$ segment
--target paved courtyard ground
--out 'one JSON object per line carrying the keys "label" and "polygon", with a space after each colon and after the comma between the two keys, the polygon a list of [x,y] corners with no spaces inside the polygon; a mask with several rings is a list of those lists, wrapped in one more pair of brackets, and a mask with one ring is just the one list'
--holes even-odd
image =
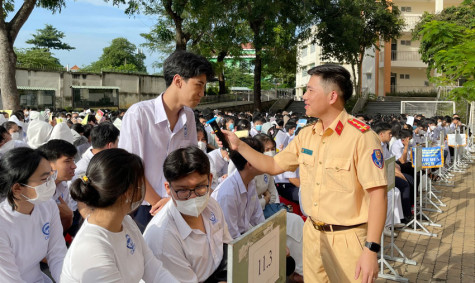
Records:
{"label": "paved courtyard ground", "polygon": [[[404,232],[400,232],[395,242],[407,257],[417,262],[416,266],[400,263],[390,262],[401,276],[408,278],[410,282],[475,282],[475,167],[474,163],[463,175],[458,173],[455,178],[455,188],[436,186],[441,192],[442,200],[447,206],[442,208],[443,213],[430,212],[426,213],[435,223],[442,224],[442,228],[428,227],[429,232],[438,233],[437,237],[432,237]],[[395,282],[390,280],[378,279],[377,282]]]}

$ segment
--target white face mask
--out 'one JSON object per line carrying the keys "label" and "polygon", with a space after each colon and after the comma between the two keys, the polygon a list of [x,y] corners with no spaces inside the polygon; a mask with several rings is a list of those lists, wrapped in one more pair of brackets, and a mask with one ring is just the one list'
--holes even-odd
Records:
{"label": "white face mask", "polygon": [[206,143],[202,141],[198,141],[198,145],[197,143],[199,149],[200,149],[205,153],[206,153],[206,149],[207,145]]}
{"label": "white face mask", "polygon": [[412,138],[409,140],[409,144],[413,144],[414,140]]}
{"label": "white face mask", "polygon": [[35,189],[36,194],[36,198],[32,199],[30,199],[24,195],[22,194],[23,197],[27,199],[30,203],[35,204],[43,203],[44,202],[50,200],[53,196],[55,192],[56,188],[55,179],[56,181],[57,172],[54,173],[56,174],[51,175],[48,180],[44,183],[38,186],[34,187],[23,184],[23,186],[27,186],[27,187]]}
{"label": "white face mask", "polygon": [[442,126],[442,122],[438,122],[437,126],[440,126],[438,127]]}
{"label": "white face mask", "polygon": [[430,128],[432,130],[433,130],[437,127],[435,125],[431,125]]}
{"label": "white face mask", "polygon": [[187,200],[179,200],[175,199],[176,205],[177,208],[180,213],[191,216],[196,217],[198,217],[206,207],[208,203],[209,199],[209,193],[206,193],[206,194],[200,197],[191,198]]}
{"label": "white face mask", "polygon": [[274,150],[272,151],[270,151],[264,152],[264,155],[271,156],[272,157],[276,155],[276,151]]}
{"label": "white face mask", "polygon": [[20,134],[19,132],[15,132],[11,134],[12,140],[20,140]]}
{"label": "white face mask", "polygon": [[145,185],[143,185],[140,190],[141,196],[141,197],[138,201],[132,202],[131,206],[131,210],[130,210],[129,214],[133,212],[139,208],[143,201],[145,196]]}

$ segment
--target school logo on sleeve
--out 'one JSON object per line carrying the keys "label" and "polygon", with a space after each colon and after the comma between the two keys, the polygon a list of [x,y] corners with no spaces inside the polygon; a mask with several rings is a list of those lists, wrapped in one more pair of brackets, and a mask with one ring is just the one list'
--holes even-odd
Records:
{"label": "school logo on sleeve", "polygon": [[45,237],[46,240],[48,240],[50,235],[50,222],[46,222],[43,226],[42,228],[42,232]]}
{"label": "school logo on sleeve", "polygon": [[185,123],[184,128],[184,137],[187,137],[187,126]]}
{"label": "school logo on sleeve", "polygon": [[130,254],[133,255],[135,251],[135,244],[132,239],[127,233],[126,236],[126,245],[129,250]]}
{"label": "school logo on sleeve", "polygon": [[378,168],[383,169],[384,163],[384,162],[381,151],[380,149],[375,149],[374,151],[373,149],[372,158],[373,162]]}
{"label": "school logo on sleeve", "polygon": [[212,224],[216,224],[217,220],[217,219],[214,213],[212,212],[211,211],[210,222],[211,220]]}
{"label": "school logo on sleeve", "polygon": [[264,174],[264,181],[267,185],[268,184],[268,180],[269,182],[267,174]]}

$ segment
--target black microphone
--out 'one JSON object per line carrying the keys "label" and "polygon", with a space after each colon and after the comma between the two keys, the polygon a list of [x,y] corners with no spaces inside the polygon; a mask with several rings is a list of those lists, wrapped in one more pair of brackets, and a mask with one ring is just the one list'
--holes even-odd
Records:
{"label": "black microphone", "polygon": [[223,134],[216,121],[216,117],[206,122],[206,124],[210,125],[214,132],[218,138],[222,143],[223,148],[228,152],[230,151],[229,143],[228,142],[224,134]]}

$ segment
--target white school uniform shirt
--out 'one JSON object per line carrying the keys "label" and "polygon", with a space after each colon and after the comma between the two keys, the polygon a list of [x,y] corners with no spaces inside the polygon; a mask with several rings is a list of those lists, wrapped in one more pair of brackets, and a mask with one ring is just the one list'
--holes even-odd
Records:
{"label": "white school uniform shirt", "polygon": [[382,151],[383,157],[383,159],[387,159],[393,156],[389,149],[388,148],[388,144],[381,142]]}
{"label": "white school uniform shirt", "polygon": [[138,228],[130,216],[126,216],[122,222],[122,231],[115,233],[97,225],[89,223],[86,219],[78,232],[65,257],[62,271],[60,279],[62,283],[73,282],[138,282],[142,279],[146,282],[178,282],[163,266],[161,262],[155,257],[145,242]]}
{"label": "white school uniform shirt", "polygon": [[218,186],[222,179],[223,178],[219,178],[228,172],[228,163],[230,163],[230,161],[226,161],[223,157],[219,148],[212,151],[207,154],[209,159],[210,159],[210,163],[213,163],[214,167],[213,178],[211,186],[212,191],[213,190]]}
{"label": "white school uniform shirt", "polygon": [[[396,160],[398,160],[400,159],[402,155],[404,150],[404,146],[401,140],[402,139],[398,139],[391,145],[390,150],[391,156],[395,156]],[[410,147],[408,150],[408,154],[410,154]]]}
{"label": "white school uniform shirt", "polygon": [[119,142],[119,147],[124,149],[139,156],[143,159],[145,170],[145,176],[159,196],[164,197],[168,197],[164,185],[166,180],[163,174],[163,163],[168,154],[177,149],[187,147],[193,145],[197,145],[197,138],[196,127],[193,110],[188,107],[184,107],[179,113],[179,118],[172,132],[170,128],[168,118],[165,111],[161,93],[161,95],[154,99],[140,102],[131,106],[123,117]]}
{"label": "white school uniform shirt", "polygon": [[265,220],[261,206],[257,195],[255,181],[253,179],[248,185],[248,189],[246,189],[238,170],[235,170],[233,174],[229,176],[215,189],[211,195],[219,204],[223,211],[224,216],[228,225],[229,232],[234,239],[243,234],[251,228],[261,223]]}
{"label": "white school uniform shirt", "polygon": [[223,244],[231,242],[232,238],[230,234],[222,211],[218,204],[214,199],[210,198],[206,208],[201,212],[206,233],[196,229],[191,229],[177,209],[173,201],[169,201],[159,213],[155,215],[148,225],[144,233],[145,241],[151,249],[154,255],[163,262],[163,266],[180,282],[204,282],[207,278],[211,276],[221,263],[223,256]]}
{"label": "white school uniform shirt", "polygon": [[75,170],[75,175],[72,180],[73,181],[78,178],[78,177],[83,175],[86,173],[88,165],[89,165],[90,161],[94,155],[92,152],[92,147],[89,147],[82,155],[80,160],[76,163],[77,168]]}
{"label": "white school uniform shirt", "polygon": [[70,183],[69,181],[65,181],[58,183],[56,186],[56,190],[53,196],[53,199],[57,202],[55,203],[60,204],[59,197],[61,197],[72,211],[75,211],[77,208],[77,203],[71,198],[69,189]]}
{"label": "white school uniform shirt", "polygon": [[55,202],[51,200],[41,203],[35,205],[33,210],[30,215],[20,213],[13,210],[7,200],[0,202],[0,282],[52,282],[40,269],[40,261],[46,257],[52,277],[57,283],[59,279],[65,255],[67,250],[63,236],[63,228],[60,219],[58,208]]}
{"label": "white school uniform shirt", "polygon": [[270,195],[271,195],[269,203],[280,203],[278,192],[275,186],[274,179],[273,177],[266,173],[265,174],[259,175],[254,178],[256,182],[256,192],[259,198],[259,201],[262,209],[264,209],[266,205],[266,202],[263,196],[263,194],[267,191],[269,191]]}

